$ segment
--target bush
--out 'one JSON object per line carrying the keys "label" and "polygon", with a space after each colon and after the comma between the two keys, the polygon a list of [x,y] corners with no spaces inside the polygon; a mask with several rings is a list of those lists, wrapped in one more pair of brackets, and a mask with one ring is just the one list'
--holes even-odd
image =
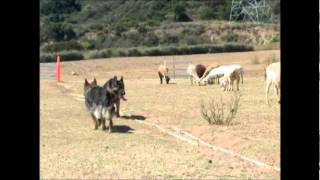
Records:
{"label": "bush", "polygon": [[204,42],[204,39],[198,36],[192,35],[188,35],[185,37],[181,40],[180,39],[180,44],[193,45],[200,44]]}
{"label": "bush", "polygon": [[148,56],[156,56],[161,54],[159,49],[157,48],[149,48],[151,49],[146,49],[145,51],[145,55]]}
{"label": "bush", "polygon": [[41,3],[40,10],[41,13],[46,15],[51,14],[68,14],[76,11],[80,11],[81,9],[81,5],[78,1],[74,0],[62,0],[64,1],[56,0],[49,0],[45,1],[39,1],[44,3]]}
{"label": "bush", "polygon": [[61,61],[67,61],[76,60],[80,60],[84,59],[84,57],[80,52],[76,51],[66,51],[62,52],[58,53],[60,54],[54,53],[50,53],[40,54],[40,62],[55,62],[56,60],[56,56],[59,55],[60,55]]}
{"label": "bush", "polygon": [[181,4],[177,5],[176,5],[174,9],[174,12],[175,16],[174,20],[178,22],[185,22],[192,21],[192,19],[188,16],[186,12],[186,8]]}
{"label": "bush", "polygon": [[[231,51],[235,51],[235,52],[239,51],[252,50],[253,47],[240,44],[224,44],[220,45],[204,44],[205,45],[183,46],[170,46],[164,47],[142,48],[128,48],[130,49],[122,48],[115,48],[99,50],[90,51],[86,54],[86,58],[88,59],[101,58],[116,57],[139,56],[153,56],[174,55],[193,54],[210,53],[208,52],[219,53],[227,51],[225,50]],[[60,51],[59,54],[63,61],[72,60],[79,60],[84,59],[83,55],[78,51]],[[40,62],[55,62],[57,53],[42,53],[40,56]]]}
{"label": "bush", "polygon": [[99,50],[97,51],[92,51],[88,53],[88,57],[86,58],[91,59],[104,58],[108,58],[112,56],[112,54],[111,50]]}
{"label": "bush", "polygon": [[124,57],[128,56],[128,51],[124,49],[119,49],[118,52],[119,56],[123,56]]}
{"label": "bush", "polygon": [[55,62],[56,60],[56,55],[54,54],[40,54],[40,62]]}
{"label": "bush", "polygon": [[200,14],[200,18],[203,20],[207,20],[214,19],[216,16],[216,14],[213,8],[209,7],[205,7],[201,10]]}
{"label": "bush", "polygon": [[48,38],[49,39],[56,41],[68,41],[72,39],[76,38],[76,34],[73,29],[72,25],[68,23],[50,23],[46,26],[43,26],[43,33],[41,34],[45,34]]}
{"label": "bush", "polygon": [[95,47],[95,42],[92,40],[88,40],[90,41],[86,41],[82,43],[82,47],[85,49],[89,50],[93,50]]}
{"label": "bush", "polygon": [[142,45],[147,46],[155,46],[159,44],[159,40],[157,36],[153,33],[147,33],[143,41]]}
{"label": "bush", "polygon": [[129,49],[127,55],[130,56],[141,56],[142,54],[139,50],[135,49]]}
{"label": "bush", "polygon": [[[280,35],[278,34],[272,38],[271,43],[278,42],[280,42]],[[319,12],[319,14],[320,14],[320,13]]]}
{"label": "bush", "polygon": [[84,49],[82,45],[76,41],[68,41],[64,42],[59,42],[51,44],[46,45],[43,49],[43,52],[47,52],[48,53],[64,51],[77,50],[82,50]]}
{"label": "bush", "polygon": [[222,51],[229,52],[234,52],[238,51],[236,52],[247,51],[252,51],[254,48],[252,46],[248,46],[243,44],[231,43],[227,43],[226,45],[225,43],[224,50]]}
{"label": "bush", "polygon": [[165,34],[163,38],[161,39],[160,43],[163,44],[170,45],[174,44],[178,44],[179,42],[179,37],[176,35],[169,34]]}
{"label": "bush", "polygon": [[[235,117],[238,111],[239,107],[240,97],[241,95],[235,92],[230,101],[226,103],[220,97],[220,101],[217,101],[217,100],[213,98],[209,99],[208,105],[202,102],[200,106],[201,110],[201,115],[203,119],[207,120],[207,121],[210,125],[214,124],[219,125],[230,125]],[[226,107],[227,104],[227,109]]]}

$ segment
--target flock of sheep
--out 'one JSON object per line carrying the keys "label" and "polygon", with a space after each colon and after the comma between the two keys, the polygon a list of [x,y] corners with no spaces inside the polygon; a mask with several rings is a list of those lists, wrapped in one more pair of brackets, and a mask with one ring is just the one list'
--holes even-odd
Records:
{"label": "flock of sheep", "polygon": [[[189,63],[187,70],[187,74],[189,75],[191,84],[195,83],[199,85],[213,84],[216,82],[221,85],[225,91],[233,91],[233,84],[235,80],[237,84],[237,90],[239,90],[239,86],[240,78],[243,85],[243,76],[244,72],[243,68],[239,65],[223,65],[213,64],[207,67],[201,64],[195,65]],[[267,65],[264,70],[264,74],[266,82],[266,104],[269,104],[268,97],[269,90],[271,85],[274,85],[276,94],[278,99],[278,103],[280,103],[280,62],[278,62]],[[160,65],[158,69],[158,73],[160,80],[161,85],[164,77],[168,85],[170,80],[168,68],[165,61],[164,64]]]}

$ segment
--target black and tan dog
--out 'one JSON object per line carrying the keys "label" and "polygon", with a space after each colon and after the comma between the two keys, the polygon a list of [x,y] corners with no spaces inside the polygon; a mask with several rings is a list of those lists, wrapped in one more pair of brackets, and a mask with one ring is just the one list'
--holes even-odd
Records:
{"label": "black and tan dog", "polygon": [[108,80],[103,86],[108,92],[112,94],[112,101],[116,106],[116,116],[119,117],[120,117],[120,101],[121,99],[125,101],[128,100],[124,97],[125,93],[125,87],[123,77],[121,76],[120,80],[117,80],[117,76],[114,76],[114,78]]}
{"label": "black and tan dog", "polygon": [[94,124],[94,129],[96,130],[102,123],[102,130],[106,130],[107,128],[105,122],[107,119],[109,122],[109,127],[108,125],[109,133],[111,133],[113,124],[112,120],[115,110],[113,101],[114,97],[113,93],[114,94],[118,92],[114,89],[110,91],[112,92],[106,91],[106,89],[102,87],[97,85],[97,82],[95,78],[94,79],[90,84],[85,78],[84,88],[85,104],[87,110],[90,114],[93,120]]}

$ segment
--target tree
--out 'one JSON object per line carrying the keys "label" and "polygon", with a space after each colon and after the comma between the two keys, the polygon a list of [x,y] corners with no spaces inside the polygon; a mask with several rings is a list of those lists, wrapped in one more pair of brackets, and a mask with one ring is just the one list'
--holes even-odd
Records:
{"label": "tree", "polygon": [[175,17],[174,15],[175,21],[179,22],[183,22],[192,21],[192,19],[186,14],[186,10],[184,6],[180,4],[179,4],[175,6],[174,11]]}
{"label": "tree", "polygon": [[44,30],[45,34],[47,34],[48,39],[50,39],[56,41],[67,41],[75,38],[76,36],[76,35],[73,29],[71,24],[65,23],[49,23]]}
{"label": "tree", "polygon": [[75,11],[80,11],[81,9],[81,5],[75,0],[49,0],[45,1],[42,1],[41,3],[40,12],[45,15],[54,14],[69,14]]}

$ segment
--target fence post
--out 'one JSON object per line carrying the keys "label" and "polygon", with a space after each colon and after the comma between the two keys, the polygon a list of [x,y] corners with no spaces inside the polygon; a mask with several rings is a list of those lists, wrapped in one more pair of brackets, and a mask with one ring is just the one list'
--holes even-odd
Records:
{"label": "fence post", "polygon": [[173,65],[173,71],[174,69],[173,73],[174,73],[173,75],[175,80],[175,65],[174,56],[173,57],[172,61]]}

